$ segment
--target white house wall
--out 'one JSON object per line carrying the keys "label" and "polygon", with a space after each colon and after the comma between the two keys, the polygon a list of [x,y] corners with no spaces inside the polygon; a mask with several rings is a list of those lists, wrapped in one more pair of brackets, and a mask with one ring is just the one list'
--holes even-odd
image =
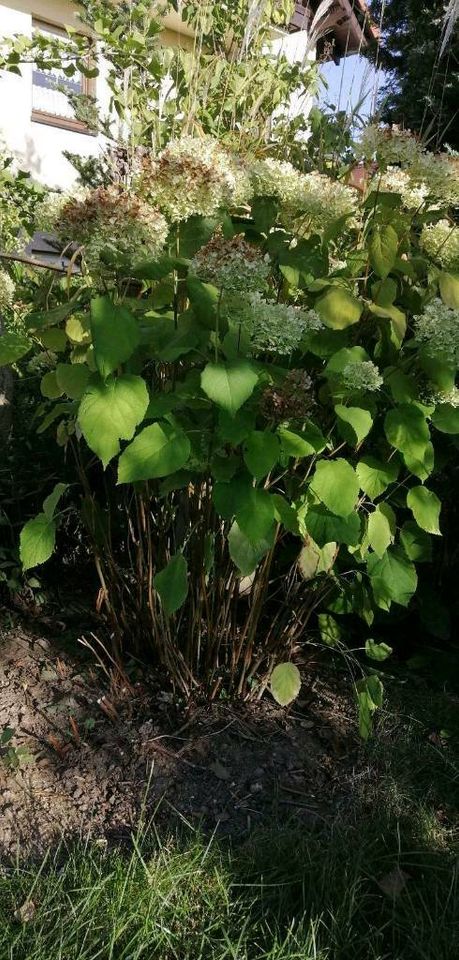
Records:
{"label": "white house wall", "polygon": [[[62,154],[64,150],[83,156],[94,156],[98,154],[105,138],[32,121],[32,64],[21,67],[22,76],[0,71],[0,151],[4,148],[16,158],[19,167],[30,172],[36,180],[49,186],[70,189],[76,180],[77,172]],[[38,0],[34,3],[14,2],[14,8],[0,1],[0,37],[22,34],[30,37],[32,30],[32,18],[51,20],[59,24],[79,26],[72,4],[55,0]],[[109,92],[104,76],[104,66],[102,62],[100,75],[97,79],[97,95],[102,111],[108,114]]]}
{"label": "white house wall", "polygon": [[[270,50],[278,56],[284,56],[291,65],[313,63],[315,59],[315,49],[308,49],[308,34],[306,30],[300,30],[293,33],[280,32],[270,43]],[[289,104],[286,108],[281,108],[276,111],[275,116],[283,114],[292,119],[302,116],[307,119],[315,100],[315,93],[305,93],[300,89],[292,93]]]}

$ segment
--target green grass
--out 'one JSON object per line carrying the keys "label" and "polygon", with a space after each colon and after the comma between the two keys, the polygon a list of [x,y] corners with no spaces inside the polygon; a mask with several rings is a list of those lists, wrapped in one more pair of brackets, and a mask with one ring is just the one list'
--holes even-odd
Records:
{"label": "green grass", "polygon": [[[16,869],[1,880],[0,949],[1,960],[129,960],[140,958],[179,958],[183,960],[328,960],[332,958],[372,960],[452,960],[459,955],[458,870],[451,853],[413,840],[400,823],[387,824],[383,816],[352,827],[317,833],[285,829],[280,833],[263,835],[235,852],[193,837],[164,844],[148,852],[146,843],[126,857],[117,852],[106,855],[96,848],[78,848],[63,858],[63,850],[43,864],[41,871]],[[383,893],[376,881],[400,865],[410,878],[396,900]],[[14,918],[14,909],[31,900],[37,909],[33,919],[22,924]]]}
{"label": "green grass", "polygon": [[[0,960],[259,960],[456,960],[459,956],[459,850],[455,828],[459,790],[454,703],[423,688],[401,712],[395,688],[390,708],[381,719],[379,735],[365,750],[360,774],[355,780],[356,799],[351,810],[339,810],[334,823],[317,828],[288,825],[256,835],[241,845],[234,845],[187,830],[160,840],[152,824],[141,829],[130,851],[107,851],[96,844],[55,851],[38,867],[11,866],[0,875]],[[378,886],[397,867],[405,872],[406,885],[394,898]],[[34,916],[25,923],[15,918],[15,910],[30,900],[35,906]],[[439,743],[429,733],[438,728],[450,733]]]}

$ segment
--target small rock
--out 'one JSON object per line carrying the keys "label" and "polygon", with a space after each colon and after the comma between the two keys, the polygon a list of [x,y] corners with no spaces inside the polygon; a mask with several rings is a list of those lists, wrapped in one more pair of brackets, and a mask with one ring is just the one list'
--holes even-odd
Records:
{"label": "small rock", "polygon": [[209,768],[214,774],[217,778],[223,781],[227,781],[231,779],[231,775],[227,768],[224,767],[218,760],[211,764]]}
{"label": "small rock", "polygon": [[148,720],[143,724],[139,728],[138,733],[142,739],[146,739],[147,737],[151,736],[152,730],[152,720]]}
{"label": "small rock", "polygon": [[259,793],[263,791],[263,786],[261,782],[258,781],[253,783],[250,786],[250,792],[253,793]]}

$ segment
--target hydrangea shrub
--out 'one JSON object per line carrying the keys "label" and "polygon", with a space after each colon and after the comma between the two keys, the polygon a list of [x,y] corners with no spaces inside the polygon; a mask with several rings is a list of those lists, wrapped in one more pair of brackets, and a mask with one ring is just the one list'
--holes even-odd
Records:
{"label": "hydrangea shrub", "polygon": [[[320,175],[303,174],[284,161],[235,157],[207,137],[174,141],[157,157],[145,158],[131,192],[98,189],[56,207],[54,227],[62,245],[73,244],[82,275],[66,279],[49,310],[30,313],[24,363],[39,365],[43,341],[55,338],[55,359],[42,378],[43,403],[37,413],[40,432],[74,448],[81,487],[81,514],[101,582],[101,596],[118,653],[125,644],[149,644],[184,694],[203,683],[212,697],[223,689],[245,695],[262,691],[276,664],[289,659],[314,625],[328,644],[337,640],[340,616],[353,611],[370,631],[375,613],[409,605],[417,588],[417,566],[431,557],[431,538],[441,536],[441,504],[430,486],[439,447],[443,461],[459,429],[456,377],[459,346],[459,280],[454,259],[425,244],[426,232],[446,223],[454,237],[451,214],[452,180],[442,200],[436,177],[411,173],[429,164],[415,141],[370,131],[361,147],[369,170],[362,190]],[[44,561],[53,549],[65,490],[59,488],[22,532],[21,553],[25,569]],[[366,735],[382,692],[376,672],[359,683],[361,730]],[[369,640],[369,657],[381,661],[389,648]],[[405,195],[411,175],[418,191],[418,207]],[[276,682],[286,703],[285,676],[276,673]],[[297,674],[286,671],[296,691]]]}

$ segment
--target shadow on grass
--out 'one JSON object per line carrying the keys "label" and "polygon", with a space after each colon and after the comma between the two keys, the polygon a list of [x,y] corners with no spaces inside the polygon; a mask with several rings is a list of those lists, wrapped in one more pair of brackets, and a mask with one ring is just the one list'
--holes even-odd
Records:
{"label": "shadow on grass", "polygon": [[159,837],[155,819],[143,824],[125,852],[100,843],[59,848],[38,867],[6,867],[0,880],[0,957],[10,960],[276,960],[456,960],[459,955],[459,883],[457,829],[458,792],[455,702],[423,689],[407,709],[405,697],[401,714],[395,691],[377,737],[368,748],[366,774],[358,780],[359,802],[347,815],[341,809],[332,824],[302,828],[295,822],[253,833],[249,840],[236,844],[183,827]]}
{"label": "shadow on grass", "polygon": [[[344,770],[351,788],[342,791],[333,816],[310,823],[271,821],[242,841],[225,840],[201,827],[184,827],[184,818],[170,807],[145,816],[130,844],[117,849],[103,840],[57,847],[38,865],[19,862],[0,868],[0,960],[456,960],[459,956],[459,869],[458,865],[459,755],[459,716],[457,695],[403,679],[387,684],[387,705],[379,721],[377,735],[367,746],[357,750],[355,771]],[[184,788],[194,791],[192,769],[180,772]],[[145,796],[145,810],[151,811],[150,797]]]}
{"label": "shadow on grass", "polygon": [[459,938],[457,863],[451,850],[435,848],[411,835],[410,825],[387,819],[382,812],[380,817],[326,831],[299,832],[298,826],[256,836],[237,849],[191,834],[152,844],[151,834],[136,837],[130,857],[92,847],[58,851],[39,871],[11,870],[1,879],[1,956],[13,960],[128,960],[166,958],[183,960],[363,960],[452,960],[457,957]]}

